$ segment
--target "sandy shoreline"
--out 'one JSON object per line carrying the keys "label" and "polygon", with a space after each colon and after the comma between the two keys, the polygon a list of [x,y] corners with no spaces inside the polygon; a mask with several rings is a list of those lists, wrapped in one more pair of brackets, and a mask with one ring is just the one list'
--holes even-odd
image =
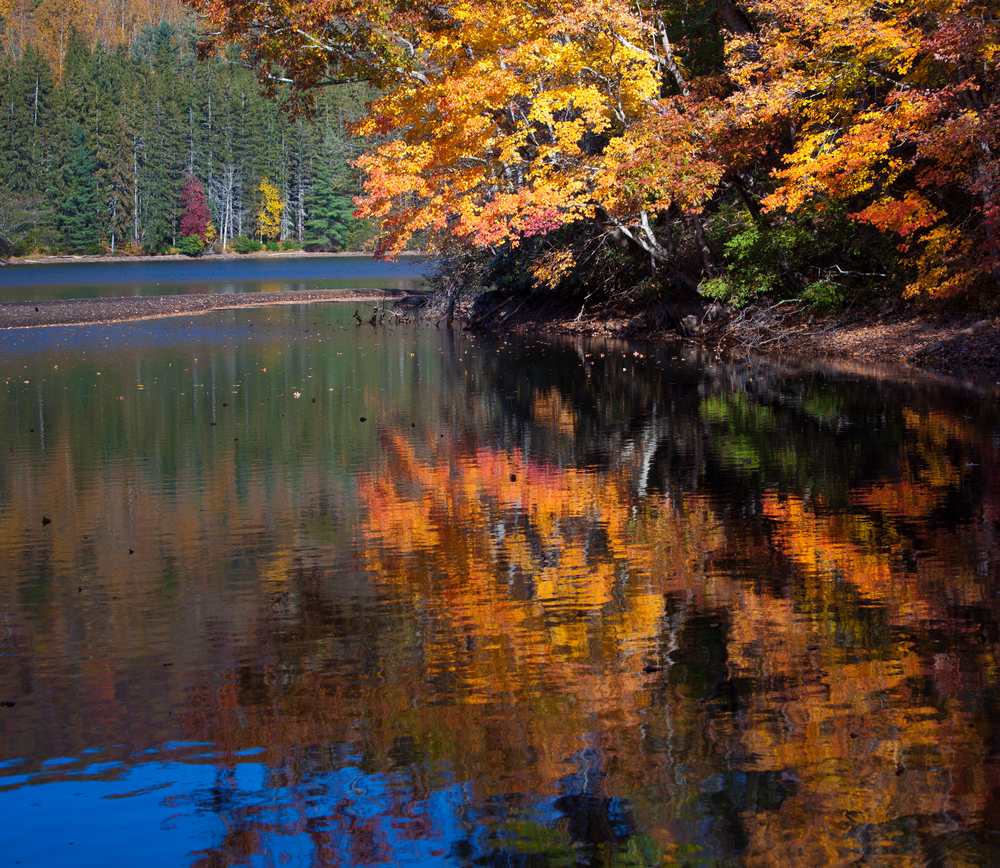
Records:
{"label": "sandy shoreline", "polygon": [[32,302],[0,302],[0,329],[105,323],[194,314],[219,310],[323,302],[355,302],[361,304],[374,304],[422,296],[422,293],[395,289],[373,290],[344,290],[335,289],[287,292],[228,293],[197,295],[173,295],[51,300]]}

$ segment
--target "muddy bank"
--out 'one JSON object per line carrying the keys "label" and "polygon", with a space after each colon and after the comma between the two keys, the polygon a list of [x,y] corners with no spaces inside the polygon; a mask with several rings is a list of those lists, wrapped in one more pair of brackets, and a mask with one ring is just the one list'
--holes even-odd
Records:
{"label": "muddy bank", "polygon": [[617,302],[590,305],[549,299],[537,305],[514,299],[482,318],[473,308],[466,312],[466,321],[476,327],[553,333],[692,342],[719,353],[762,356],[801,361],[836,360],[867,366],[915,367],[982,382],[1000,382],[1000,319],[969,313],[954,314],[887,309],[885,304],[835,315],[818,316],[801,306],[785,303],[727,313],[681,337],[674,323],[650,307]]}
{"label": "muddy bank", "polygon": [[203,313],[209,311],[279,305],[326,302],[351,302],[361,304],[376,304],[424,298],[422,293],[396,289],[374,290],[336,290],[326,290],[190,295],[174,295],[54,300],[31,302],[0,303],[0,328],[7,328],[104,323]]}

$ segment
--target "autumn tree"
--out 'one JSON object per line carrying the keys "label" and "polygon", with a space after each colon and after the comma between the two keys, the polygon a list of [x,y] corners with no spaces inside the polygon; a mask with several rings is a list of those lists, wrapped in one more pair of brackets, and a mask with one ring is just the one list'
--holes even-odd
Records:
{"label": "autumn tree", "polygon": [[258,232],[262,241],[274,241],[279,239],[282,214],[285,204],[280,197],[278,190],[268,178],[264,176],[257,187],[259,199],[259,207],[256,215]]}
{"label": "autumn tree", "polygon": [[778,187],[762,202],[766,210],[793,215],[807,209],[821,216],[843,207],[857,223],[870,225],[896,239],[908,274],[909,292],[954,293],[986,279],[995,289],[1000,278],[997,239],[1000,165],[997,161],[1000,28],[995,6],[970,0],[939,3],[921,0],[875,7],[858,2],[819,0],[804,10],[784,0],[759,0],[750,4],[758,27],[729,43],[730,74],[739,87],[720,117],[720,123],[732,122],[742,111],[743,122],[773,124],[776,117],[796,131],[775,178]]}
{"label": "autumn tree", "polygon": [[[641,16],[625,3],[584,2],[448,4],[427,18],[388,4],[333,5],[317,20],[314,5],[268,6],[250,22],[239,9],[220,2],[204,6],[229,36],[240,36],[252,59],[265,71],[287,70],[300,88],[309,88],[334,71],[339,74],[363,73],[386,84],[386,94],[372,103],[368,116],[353,128],[358,134],[382,138],[386,142],[358,161],[367,178],[358,213],[382,224],[381,254],[399,253],[416,234],[438,249],[451,239],[477,246],[515,245],[582,220],[651,262],[673,270],[693,290],[700,272],[712,268],[700,221],[700,211],[711,198],[723,173],[707,146],[703,113],[692,97],[660,16],[649,10]],[[658,219],[673,208],[679,231],[692,236],[698,262],[693,275],[680,267],[673,236],[666,237]],[[555,283],[572,259],[541,256],[536,269],[539,279]]]}
{"label": "autumn tree", "polygon": [[[425,10],[387,0],[238,4],[229,0],[205,0],[201,4],[225,38],[238,39],[272,90],[282,78],[292,81],[298,99],[331,78],[363,74],[385,90],[355,131],[385,141],[359,162],[368,177],[359,212],[381,221],[383,253],[401,250],[416,233],[440,248],[450,239],[487,248],[518,245],[567,225],[583,224],[650,261],[651,269],[690,289],[718,276],[727,209],[737,208],[748,251],[762,244],[789,288],[802,288],[794,245],[820,251],[824,235],[877,233],[897,244],[911,292],[948,293],[972,284],[997,281],[997,12],[981,0],[907,0],[889,5],[821,0],[804,5],[785,0],[632,6],[614,2],[480,3],[450,2]],[[538,280],[553,283],[573,259],[553,248],[534,264]],[[844,256],[831,253],[829,272],[843,272]]]}
{"label": "autumn tree", "polygon": [[197,236],[203,244],[207,244],[212,230],[211,215],[208,208],[207,199],[203,186],[197,176],[189,174],[181,193],[181,214],[179,224],[179,233],[181,237]]}

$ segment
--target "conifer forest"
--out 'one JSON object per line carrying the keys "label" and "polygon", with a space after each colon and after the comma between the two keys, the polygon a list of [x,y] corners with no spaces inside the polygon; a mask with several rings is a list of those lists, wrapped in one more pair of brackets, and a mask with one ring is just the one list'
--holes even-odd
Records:
{"label": "conifer forest", "polygon": [[67,27],[63,52],[51,52],[53,39],[41,22],[44,5],[29,30],[39,41],[17,42],[17,20],[3,17],[5,50],[0,57],[0,256],[34,254],[156,254],[180,251],[194,256],[211,247],[244,253],[265,246],[333,251],[362,246],[369,231],[367,222],[353,219],[353,198],[360,190],[352,163],[366,146],[363,138],[350,138],[344,124],[359,117],[371,96],[365,84],[347,84],[323,90],[309,116],[284,111],[281,102],[264,96],[258,79],[233,49],[209,59],[198,59],[198,23],[188,10],[136,27],[129,42],[115,42],[83,27]]}

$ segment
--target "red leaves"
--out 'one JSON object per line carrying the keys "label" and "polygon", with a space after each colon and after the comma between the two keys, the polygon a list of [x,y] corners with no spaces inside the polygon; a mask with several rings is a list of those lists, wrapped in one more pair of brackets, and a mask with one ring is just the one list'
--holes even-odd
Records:
{"label": "red leaves", "polygon": [[208,242],[211,223],[211,216],[208,206],[205,191],[198,178],[193,174],[189,175],[181,193],[181,207],[182,211],[179,223],[179,233],[180,237],[198,236],[204,244]]}

